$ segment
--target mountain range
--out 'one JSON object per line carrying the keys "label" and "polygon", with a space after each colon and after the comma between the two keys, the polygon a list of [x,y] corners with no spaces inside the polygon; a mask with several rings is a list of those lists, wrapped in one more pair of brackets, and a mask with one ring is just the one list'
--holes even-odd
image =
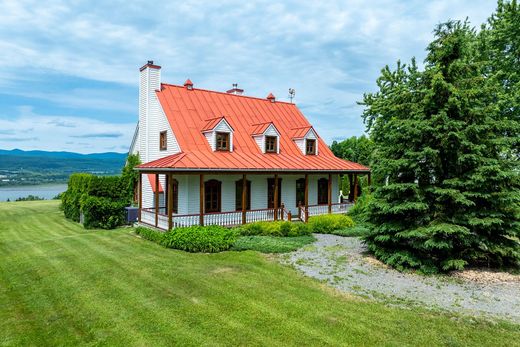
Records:
{"label": "mountain range", "polygon": [[101,175],[115,175],[120,174],[122,168],[125,164],[127,153],[122,153],[110,152],[102,153],[84,154],[69,152],[59,152],[35,150],[31,151],[26,151],[18,149],[10,150],[0,150],[0,186],[66,182],[71,174],[75,172],[83,172]]}

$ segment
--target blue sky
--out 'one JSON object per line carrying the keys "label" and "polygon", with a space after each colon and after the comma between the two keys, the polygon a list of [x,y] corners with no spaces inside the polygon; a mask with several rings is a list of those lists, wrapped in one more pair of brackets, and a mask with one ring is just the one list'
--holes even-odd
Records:
{"label": "blue sky", "polygon": [[327,142],[363,134],[362,108],[355,103],[362,100],[363,92],[375,91],[375,81],[383,65],[393,65],[399,59],[406,62],[415,56],[421,62],[434,25],[448,19],[468,19],[478,27],[494,10],[496,3],[492,0],[470,0],[408,1],[388,0],[366,1],[288,1],[281,3],[270,1],[173,1],[166,2],[130,1],[93,2],[89,1],[6,1],[0,3],[0,148],[63,150],[86,153],[110,151],[127,152],[137,119],[138,68],[148,60],[153,60],[162,66],[163,82],[181,84],[188,76],[197,87],[225,91],[236,81],[247,95],[263,97],[272,91],[278,99],[287,100],[289,87],[296,90],[295,102]]}

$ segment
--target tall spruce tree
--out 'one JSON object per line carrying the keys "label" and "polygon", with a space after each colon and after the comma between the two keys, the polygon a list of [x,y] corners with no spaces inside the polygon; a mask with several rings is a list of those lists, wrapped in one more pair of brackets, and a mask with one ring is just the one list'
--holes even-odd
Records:
{"label": "tall spruce tree", "polygon": [[497,107],[497,96],[502,91],[496,79],[487,78],[486,63],[479,53],[477,35],[466,22],[451,21],[440,25],[434,31],[435,39],[428,47],[424,71],[420,71],[413,60],[409,67],[398,63],[394,72],[386,66],[377,82],[380,91],[364,96],[364,119],[376,148],[372,167],[375,174],[387,176],[389,184],[376,189],[368,218],[373,224],[372,233],[365,238],[368,247],[379,259],[398,268],[417,268],[425,272],[445,271],[462,268],[467,264],[517,265],[520,258],[518,222],[518,172],[504,157],[507,139],[511,134]]}

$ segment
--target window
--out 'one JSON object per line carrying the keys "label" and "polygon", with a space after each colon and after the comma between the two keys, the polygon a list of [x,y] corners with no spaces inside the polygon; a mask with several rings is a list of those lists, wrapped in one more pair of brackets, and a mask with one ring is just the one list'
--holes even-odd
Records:
{"label": "window", "polygon": [[[173,200],[172,209],[173,213],[177,214],[178,212],[178,181],[174,179],[172,180],[173,190],[173,197],[172,202]],[[166,189],[165,202],[166,211],[168,211],[168,210],[169,196],[168,198],[169,191],[170,190]],[[168,187],[168,176],[166,176],[166,180],[167,180],[166,186]]]}
{"label": "window", "polygon": [[320,178],[317,183],[318,185],[318,204],[328,204],[328,179],[324,178]]}
{"label": "window", "polygon": [[[237,211],[242,209],[242,196],[243,180],[241,179],[237,181],[236,182],[236,189],[235,206]],[[250,210],[251,208],[251,181],[247,180],[246,181],[246,210]]]}
{"label": "window", "polygon": [[300,205],[304,205],[305,201],[305,179],[303,178],[299,178],[301,179],[296,180],[296,205],[297,207]]}
{"label": "window", "polygon": [[[274,189],[275,183],[274,178],[269,178],[267,179],[268,183],[268,192],[267,197],[268,201],[267,202],[268,208],[274,208]],[[281,178],[278,178],[278,206],[281,206],[281,193],[282,191]]]}
{"label": "window", "polygon": [[221,151],[229,151],[230,149],[230,135],[229,133],[217,132],[216,135],[216,150]]}
{"label": "window", "polygon": [[270,153],[277,153],[277,137],[275,136],[266,136],[265,139],[265,152]]}
{"label": "window", "polygon": [[205,209],[205,213],[216,212],[221,212],[221,182],[216,180],[210,180],[205,183],[204,189]]}
{"label": "window", "polygon": [[306,142],[306,154],[309,155],[315,155],[316,153],[316,140],[314,139],[307,139]]}
{"label": "window", "polygon": [[166,131],[162,131],[161,133],[160,131],[160,151],[167,150],[167,133]]}

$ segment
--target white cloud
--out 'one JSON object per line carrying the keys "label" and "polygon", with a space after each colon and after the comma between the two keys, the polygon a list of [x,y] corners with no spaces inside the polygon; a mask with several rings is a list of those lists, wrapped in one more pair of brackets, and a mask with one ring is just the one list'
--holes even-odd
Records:
{"label": "white cloud", "polygon": [[[435,25],[450,18],[463,20],[467,15],[476,27],[487,18],[495,8],[495,2],[488,0],[455,0],[419,1],[378,0],[369,2],[360,0],[310,1],[179,1],[150,4],[144,1],[91,3],[87,1],[70,2],[6,1],[0,3],[0,84],[4,93],[13,93],[11,84],[26,80],[29,85],[34,69],[99,81],[113,82],[137,88],[139,66],[151,58],[163,66],[163,80],[172,83],[182,83],[188,76],[200,87],[224,90],[236,81],[246,89],[246,94],[260,96],[273,92],[278,98],[286,99],[289,86],[296,89],[296,103],[309,106],[303,111],[326,140],[361,134],[364,128],[360,116],[362,108],[352,106],[362,98],[362,93],[373,90],[381,68],[400,59],[407,61],[414,55],[421,61]],[[66,105],[82,109],[94,106],[100,109],[125,111],[135,117],[133,108],[137,100],[120,100],[102,92],[85,89],[54,91],[26,89],[24,96],[48,99],[58,105]],[[124,138],[114,139],[120,147]],[[324,106],[326,99],[335,101]],[[130,128],[127,138],[134,133]]]}

